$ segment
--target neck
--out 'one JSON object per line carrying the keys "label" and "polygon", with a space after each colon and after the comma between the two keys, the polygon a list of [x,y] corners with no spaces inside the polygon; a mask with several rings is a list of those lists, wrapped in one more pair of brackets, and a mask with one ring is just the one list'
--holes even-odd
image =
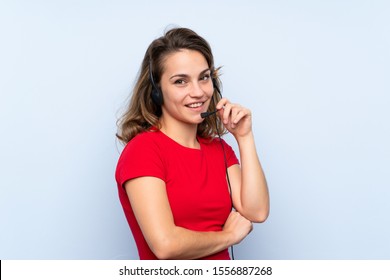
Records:
{"label": "neck", "polygon": [[175,141],[183,146],[190,148],[197,149],[200,147],[196,137],[197,135],[197,124],[188,124],[177,122],[173,124],[161,118],[160,120],[161,126],[161,131],[169,137]]}

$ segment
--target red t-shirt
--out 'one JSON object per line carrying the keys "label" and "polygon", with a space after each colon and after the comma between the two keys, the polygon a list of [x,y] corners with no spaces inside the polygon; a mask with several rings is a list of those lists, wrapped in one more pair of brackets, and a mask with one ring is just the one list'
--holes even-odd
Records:
{"label": "red t-shirt", "polygon": [[[228,167],[238,164],[238,160],[231,147],[223,140],[216,138],[211,141],[198,137],[201,149],[193,149],[185,147],[176,142],[160,131],[140,133],[127,144],[122,152],[117,165],[116,174],[119,196],[124,212],[132,232],[137,246],[140,259],[157,259],[148,246],[134,215],[127,195],[123,186],[125,182],[131,179],[144,176],[152,176],[162,179],[165,183],[168,198],[174,219],[175,225],[194,231],[221,231],[224,224],[231,210],[231,202],[226,177],[224,156],[220,140],[224,146]],[[231,259],[226,249],[218,253],[203,259]]]}

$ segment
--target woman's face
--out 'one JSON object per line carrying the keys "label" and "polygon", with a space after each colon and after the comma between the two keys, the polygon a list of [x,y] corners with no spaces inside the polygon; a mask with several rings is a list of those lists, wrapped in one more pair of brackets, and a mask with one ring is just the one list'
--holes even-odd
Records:
{"label": "woman's face", "polygon": [[211,73],[207,61],[200,52],[186,49],[171,54],[165,58],[163,72],[160,82],[160,87],[163,95],[164,103],[162,107],[162,114],[161,118],[163,123],[172,122],[180,122],[190,124],[200,124],[203,120],[199,114],[207,111],[213,92],[213,86],[211,78]]}

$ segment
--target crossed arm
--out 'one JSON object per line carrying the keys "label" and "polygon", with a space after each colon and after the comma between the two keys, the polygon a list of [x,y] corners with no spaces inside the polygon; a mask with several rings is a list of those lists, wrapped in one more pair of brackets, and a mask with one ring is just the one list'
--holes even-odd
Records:
{"label": "crossed arm", "polygon": [[189,230],[175,225],[165,189],[165,183],[160,179],[153,177],[141,177],[128,181],[125,185],[126,190],[136,218],[146,240],[150,248],[157,258],[162,259],[196,259],[216,253],[240,242],[252,229],[252,224],[237,212],[231,212],[221,232],[201,232]]}
{"label": "crossed arm", "polygon": [[251,112],[247,109],[231,103],[225,98],[218,103],[219,115],[226,127],[236,138],[240,152],[241,166],[235,165],[228,168],[228,172],[231,185],[233,204],[236,211],[231,212],[222,230],[217,232],[201,232],[189,230],[175,225],[166,192],[164,180],[153,177],[140,177],[126,182],[125,187],[137,221],[150,248],[158,259],[196,259],[216,253],[242,241],[252,230],[252,222],[264,222],[269,214],[269,196],[267,184],[256,150],[254,138],[251,126]]}

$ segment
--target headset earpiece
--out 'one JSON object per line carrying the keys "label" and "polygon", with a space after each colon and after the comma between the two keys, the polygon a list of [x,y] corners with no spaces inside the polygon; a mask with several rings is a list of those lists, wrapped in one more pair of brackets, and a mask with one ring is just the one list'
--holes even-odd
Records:
{"label": "headset earpiece", "polygon": [[153,87],[151,94],[152,99],[155,104],[159,106],[162,106],[163,102],[163,100],[161,91],[157,88],[156,89],[154,84]]}
{"label": "headset earpiece", "polygon": [[151,96],[154,103],[159,106],[162,106],[163,102],[163,96],[161,91],[159,88],[155,83],[153,76],[152,68],[152,64],[150,60],[149,71],[150,77],[150,81],[152,85],[152,89]]}

